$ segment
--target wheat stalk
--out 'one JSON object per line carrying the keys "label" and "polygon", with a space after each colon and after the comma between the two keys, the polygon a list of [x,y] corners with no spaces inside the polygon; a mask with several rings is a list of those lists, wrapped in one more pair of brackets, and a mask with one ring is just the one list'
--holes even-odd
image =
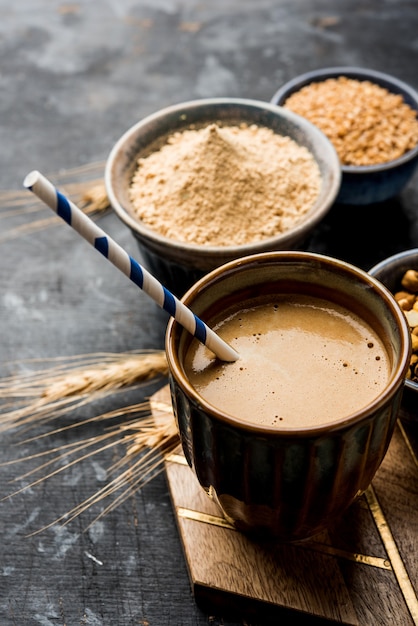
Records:
{"label": "wheat stalk", "polygon": [[[112,355],[99,353],[80,359],[63,359],[54,367],[4,378],[0,383],[0,399],[9,400],[4,406],[0,419],[0,433],[18,426],[44,422],[60,415],[71,407],[73,409],[104,396],[114,393],[123,388],[136,386],[155,378],[167,375],[167,363],[164,351],[136,351]],[[12,404],[9,399],[17,399]],[[29,403],[27,398],[33,398]]]}
{"label": "wheat stalk", "polygon": [[[63,415],[82,406],[127,388],[133,388],[157,377],[167,375],[167,365],[164,351],[134,351],[120,354],[100,353],[65,358],[35,359],[19,363],[19,367],[44,367],[5,377],[0,381],[0,433],[19,427],[20,433],[47,421],[56,420]],[[126,452],[109,470],[112,480],[86,500],[42,529],[60,522],[68,523],[96,503],[114,496],[99,517],[113,509],[162,470],[162,454],[175,449],[179,443],[172,413],[168,410],[165,421],[160,418],[158,425],[150,415],[150,404],[147,402],[128,406],[65,426],[58,426],[24,441],[51,437],[67,429],[79,427],[94,421],[100,428],[110,420],[122,416],[133,416],[130,422],[99,432],[92,437],[74,441],[68,445],[48,449],[43,452],[20,459],[15,459],[7,464],[18,463],[40,458],[40,465],[14,479],[18,481],[32,477],[31,483],[6,497],[11,497],[60,473],[92,456],[123,444]],[[24,191],[0,191],[0,218],[3,222],[0,243],[54,226],[61,221],[56,217],[42,217],[45,206]],[[105,164],[100,162],[49,175],[89,216],[100,215],[110,207],[102,175]],[[4,225],[5,220],[39,213],[41,217],[8,229]],[[74,184],[74,178],[81,179]]]}
{"label": "wheat stalk", "polygon": [[[40,473],[40,477],[34,478],[31,482],[9,494],[4,500],[22,493],[92,457],[122,444],[125,448],[125,454],[109,468],[108,473],[114,476],[108,483],[76,506],[55,519],[45,526],[35,531],[31,535],[37,534],[58,523],[67,525],[94,505],[112,497],[111,501],[90,523],[85,530],[114,509],[145,485],[163,469],[164,456],[174,451],[180,445],[176,425],[170,410],[160,410],[157,423],[154,418],[156,414],[149,416],[150,408],[148,402],[109,412],[70,427],[76,427],[91,421],[105,421],[119,415],[133,414],[136,416],[131,421],[115,427],[106,432],[32,455],[1,464],[4,465],[51,456],[34,468],[16,477],[14,481],[19,482]],[[65,429],[58,429],[47,436],[55,434]]]}
{"label": "wheat stalk", "polygon": [[[49,175],[51,179],[87,214],[91,216],[99,215],[108,210],[110,206],[104,182],[101,175],[105,164],[100,162]],[[45,205],[40,201],[28,195],[27,190],[21,191],[6,190],[0,192],[0,219],[14,218],[21,215],[26,215],[45,211]],[[61,219],[53,215],[27,222],[9,229],[2,227],[2,233],[0,237],[0,243],[12,239],[46,229],[60,223]],[[75,177],[88,177],[88,179],[77,182],[70,182]],[[89,178],[94,174],[95,178]]]}
{"label": "wheat stalk", "polygon": [[[97,423],[101,430],[91,437],[76,440],[63,446],[51,447],[41,452],[1,464],[6,465],[39,459],[38,465],[15,478],[15,482],[31,479],[30,483],[3,498],[10,498],[24,492],[86,460],[123,444],[125,452],[122,457],[109,468],[109,475],[113,476],[108,483],[72,509],[32,534],[40,532],[57,523],[67,524],[96,504],[110,498],[112,499],[90,525],[114,509],[142,487],[162,470],[164,455],[173,451],[180,445],[177,430],[170,407],[159,404],[153,407],[152,416],[149,401],[122,407],[66,426],[59,426],[46,432],[20,442],[26,444],[36,439],[51,437],[69,429],[75,429],[93,422]],[[35,425],[46,420],[58,419],[71,405],[71,409],[108,394],[112,394],[123,388],[133,386],[167,373],[167,364],[164,351],[143,351],[119,354],[99,353],[76,357],[50,359],[52,366],[40,370],[6,378],[0,381],[0,399],[18,398],[22,406],[2,414],[0,418],[0,429],[6,430],[14,426]],[[102,428],[108,421],[123,416],[125,422],[107,429]],[[45,361],[33,360],[34,364]]]}

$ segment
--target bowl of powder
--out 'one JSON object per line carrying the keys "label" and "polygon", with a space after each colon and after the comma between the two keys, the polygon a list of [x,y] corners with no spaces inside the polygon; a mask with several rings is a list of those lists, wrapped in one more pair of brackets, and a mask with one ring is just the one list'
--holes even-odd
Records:
{"label": "bowl of powder", "polygon": [[117,215],[131,230],[138,242],[145,267],[169,289],[180,296],[200,277],[226,262],[254,253],[300,247],[314,228],[330,209],[338,193],[341,180],[341,170],[336,150],[323,132],[302,117],[273,104],[252,100],[225,98],[215,98],[184,102],[161,110],[140,121],[124,133],[111,150],[105,167],[105,184],[110,203]]}
{"label": "bowl of powder", "polygon": [[418,164],[418,94],[410,85],[385,73],[369,69],[352,67],[335,67],[311,71],[298,76],[283,85],[274,95],[271,102],[306,118],[323,131],[332,142],[340,158],[342,170],[342,180],[337,202],[345,204],[364,205],[385,201],[399,194],[412,178]]}

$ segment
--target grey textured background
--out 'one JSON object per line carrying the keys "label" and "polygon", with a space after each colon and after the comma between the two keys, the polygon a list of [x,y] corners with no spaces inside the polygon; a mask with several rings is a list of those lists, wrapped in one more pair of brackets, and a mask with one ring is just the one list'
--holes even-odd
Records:
{"label": "grey textured background", "polygon": [[[415,0],[258,0],[143,0],[113,0],[66,2],[47,0],[19,0],[11,4],[0,0],[0,190],[19,191],[26,173],[35,168],[52,175],[90,163],[104,163],[116,139],[137,120],[165,106],[190,99],[217,96],[235,96],[269,100],[283,81],[313,68],[340,65],[355,65],[386,71],[418,88],[418,5]],[[54,527],[28,539],[26,533],[37,530],[99,488],[106,478],[112,455],[104,454],[12,499],[0,502],[0,626],[174,626],[233,625],[217,614],[207,615],[195,605],[163,475],[86,532],[92,511],[65,528]],[[5,374],[32,368],[23,359],[144,348],[162,348],[166,317],[141,293],[64,224],[38,233],[0,241],[0,320],[1,372]],[[350,260],[367,269],[386,255],[417,244],[418,179],[416,175],[400,197],[377,207],[332,212],[313,235],[308,248]],[[14,447],[18,435],[0,438],[0,459],[4,461],[45,449],[46,441],[39,440]],[[133,255],[137,254],[135,241],[113,213],[100,218],[100,225]],[[27,483],[27,478],[8,484],[23,471],[20,465],[0,467],[0,497]],[[23,222],[21,216],[4,217],[8,206],[4,201],[0,214],[1,233]],[[70,432],[59,435],[53,445],[71,442]],[[110,400],[94,410],[107,410],[114,405]],[[122,399],[132,401],[128,393]]]}

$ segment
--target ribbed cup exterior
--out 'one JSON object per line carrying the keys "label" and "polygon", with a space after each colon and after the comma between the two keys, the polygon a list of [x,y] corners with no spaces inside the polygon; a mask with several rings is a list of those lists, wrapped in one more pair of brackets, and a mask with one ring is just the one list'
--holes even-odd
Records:
{"label": "ribbed cup exterior", "polygon": [[306,539],[327,528],[336,521],[348,507],[369,485],[385,455],[393,432],[402,392],[401,386],[393,397],[369,418],[342,429],[329,430],[320,436],[263,436],[244,428],[232,427],[211,415],[198,403],[189,398],[171,376],[170,382],[173,407],[184,453],[200,484],[219,504],[225,516],[239,530],[272,536],[285,541]]}

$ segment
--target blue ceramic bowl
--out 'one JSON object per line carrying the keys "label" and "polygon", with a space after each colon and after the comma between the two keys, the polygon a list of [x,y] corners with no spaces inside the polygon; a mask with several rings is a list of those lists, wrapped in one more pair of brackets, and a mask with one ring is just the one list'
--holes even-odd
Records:
{"label": "blue ceramic bowl", "polygon": [[[180,296],[200,277],[224,263],[239,257],[271,250],[295,249],[301,246],[310,233],[326,214],[333,204],[340,188],[341,172],[337,153],[328,138],[315,126],[302,117],[266,102],[229,98],[215,98],[185,102],[165,108],[136,123],[117,141],[108,158],[105,170],[105,180],[107,192],[111,205],[120,219],[129,227],[137,241],[146,266],[168,289]],[[129,187],[140,156],[146,156],[161,147],[174,132],[203,127],[213,123],[224,125],[254,124],[270,128],[278,134],[287,136],[310,151],[318,165],[322,181],[322,186],[318,197],[313,206],[294,227],[278,235],[245,245],[211,246],[180,242],[161,235],[149,227],[136,216],[129,195]]]}
{"label": "blue ceramic bowl", "polygon": [[[418,271],[418,247],[398,253],[383,260],[369,270],[369,274],[380,281],[383,284],[393,293],[400,290],[400,282],[402,277],[407,270],[412,269]],[[418,383],[406,379],[402,403],[402,415],[406,418],[414,421],[418,421]]]}
{"label": "blue ceramic bowl", "polygon": [[[418,145],[413,149],[409,151],[399,158],[389,162],[375,165],[361,166],[342,165],[342,181],[340,191],[336,201],[344,204],[363,205],[385,201],[399,194],[412,177],[418,164]],[[290,95],[298,91],[303,87],[313,82],[318,82],[331,78],[342,76],[358,80],[367,80],[384,88],[393,93],[402,95],[404,100],[409,106],[418,111],[418,94],[412,87],[398,79],[387,74],[369,69],[350,67],[334,67],[311,71],[298,76],[283,85],[274,95],[270,102],[283,106]]]}

